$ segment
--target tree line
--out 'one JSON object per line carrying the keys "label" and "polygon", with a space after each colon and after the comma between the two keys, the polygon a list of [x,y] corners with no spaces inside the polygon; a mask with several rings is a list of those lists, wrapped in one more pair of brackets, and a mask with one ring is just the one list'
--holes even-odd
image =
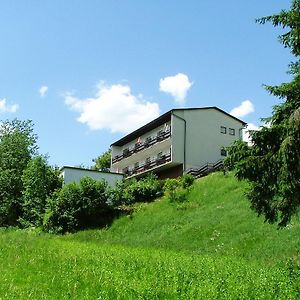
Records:
{"label": "tree line", "polygon": [[[74,182],[64,185],[58,169],[49,165],[46,157],[38,154],[37,137],[34,133],[32,121],[16,120],[3,122],[0,127],[0,226],[5,227],[12,226],[22,228],[34,227],[52,233],[64,233],[92,227],[104,226],[108,224],[122,212],[122,207],[131,205],[137,202],[149,202],[165,194],[170,196],[170,201],[183,201],[187,195],[187,187],[193,184],[193,178],[189,175],[177,180],[160,181],[152,174],[140,180],[133,179],[120,182],[114,187],[109,187],[106,181],[102,180],[97,181],[87,177],[82,178],[79,183]],[[183,193],[182,188],[186,189]],[[177,189],[178,193],[174,193]]]}

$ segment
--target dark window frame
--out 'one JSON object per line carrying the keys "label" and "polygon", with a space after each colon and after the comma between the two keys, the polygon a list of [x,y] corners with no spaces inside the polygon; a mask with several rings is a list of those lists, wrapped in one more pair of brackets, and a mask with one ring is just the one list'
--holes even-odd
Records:
{"label": "dark window frame", "polygon": [[235,129],[233,128],[229,128],[229,135],[235,136]]}
{"label": "dark window frame", "polygon": [[129,148],[125,148],[124,150],[123,148],[123,155],[124,157],[128,156],[130,152]]}
{"label": "dark window frame", "polygon": [[223,126],[220,126],[220,133],[225,134],[227,133],[227,127]]}
{"label": "dark window frame", "polygon": [[147,147],[148,147],[152,141],[152,137],[150,136],[149,136],[145,139],[144,146]]}

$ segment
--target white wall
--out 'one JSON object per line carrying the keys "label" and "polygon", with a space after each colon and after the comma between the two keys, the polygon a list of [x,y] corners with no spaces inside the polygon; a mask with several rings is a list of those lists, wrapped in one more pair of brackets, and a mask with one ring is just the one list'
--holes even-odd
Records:
{"label": "white wall", "polygon": [[[243,127],[242,123],[223,113],[215,109],[196,109],[194,110],[190,110],[174,111],[175,114],[182,117],[186,120],[186,163],[185,170],[186,170],[192,167],[199,167],[206,163],[213,163],[224,158],[220,152],[222,147],[230,146],[234,140],[240,139],[239,130]],[[184,122],[173,116],[172,117],[172,144],[173,162],[183,162],[184,152]],[[227,129],[227,133],[223,135],[220,131],[220,126],[225,126]],[[235,136],[229,135],[229,128],[235,129]]]}
{"label": "white wall", "polygon": [[117,182],[122,180],[124,175],[113,173],[96,171],[92,170],[78,168],[72,167],[63,167],[61,171],[62,176],[64,179],[64,183],[77,182],[79,182],[82,177],[89,177],[93,179],[98,180],[104,179],[108,184],[110,186],[115,186]]}

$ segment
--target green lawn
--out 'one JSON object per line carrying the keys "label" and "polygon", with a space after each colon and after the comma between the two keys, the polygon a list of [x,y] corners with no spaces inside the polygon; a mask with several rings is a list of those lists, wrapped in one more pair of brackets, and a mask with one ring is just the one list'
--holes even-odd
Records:
{"label": "green lawn", "polygon": [[287,229],[279,230],[274,226],[266,224],[248,208],[248,203],[243,195],[246,185],[235,180],[232,175],[216,173],[198,181],[191,192],[188,201],[182,204],[169,203],[165,198],[154,203],[137,205],[133,214],[116,220],[109,229],[91,230],[63,236],[55,236],[27,230],[0,230],[0,299],[300,299],[300,273],[297,263],[300,249],[299,232],[299,222],[295,220]]}

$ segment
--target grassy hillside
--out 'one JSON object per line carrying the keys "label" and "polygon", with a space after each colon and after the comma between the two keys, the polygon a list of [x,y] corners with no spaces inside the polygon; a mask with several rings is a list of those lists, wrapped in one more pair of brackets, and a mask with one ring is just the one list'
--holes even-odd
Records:
{"label": "grassy hillside", "polygon": [[150,204],[140,204],[136,206],[133,214],[116,220],[110,228],[101,231],[97,230],[78,233],[69,237],[77,240],[134,246],[160,248],[192,252],[200,254],[237,256],[252,260],[263,260],[269,263],[295,256],[300,248],[300,223],[296,220],[285,229],[277,229],[277,225],[265,224],[263,218],[259,218],[249,207],[250,206],[244,195],[247,186],[245,182],[238,182],[232,174],[215,173],[196,181],[188,199],[185,203],[170,203],[165,198]]}
{"label": "grassy hillside", "polygon": [[136,205],[133,215],[122,217],[114,222],[111,227],[103,230],[91,230],[63,236],[54,236],[33,231],[11,230],[0,230],[0,299],[300,299],[300,273],[297,264],[300,249],[299,232],[299,223],[296,221],[286,229],[278,230],[273,226],[266,224],[253,213],[244,197],[245,184],[236,181],[233,176],[216,173],[196,182],[186,203],[171,203],[165,198],[150,204]]}
{"label": "grassy hillside", "polygon": [[78,242],[27,232],[6,231],[0,233],[1,250],[0,255],[1,270],[0,275],[0,299],[127,299],[299,299],[299,281],[292,282],[293,277],[287,270],[276,267],[268,267],[253,263],[249,263],[241,259],[220,256],[200,255],[194,255],[178,252],[152,249]]}

